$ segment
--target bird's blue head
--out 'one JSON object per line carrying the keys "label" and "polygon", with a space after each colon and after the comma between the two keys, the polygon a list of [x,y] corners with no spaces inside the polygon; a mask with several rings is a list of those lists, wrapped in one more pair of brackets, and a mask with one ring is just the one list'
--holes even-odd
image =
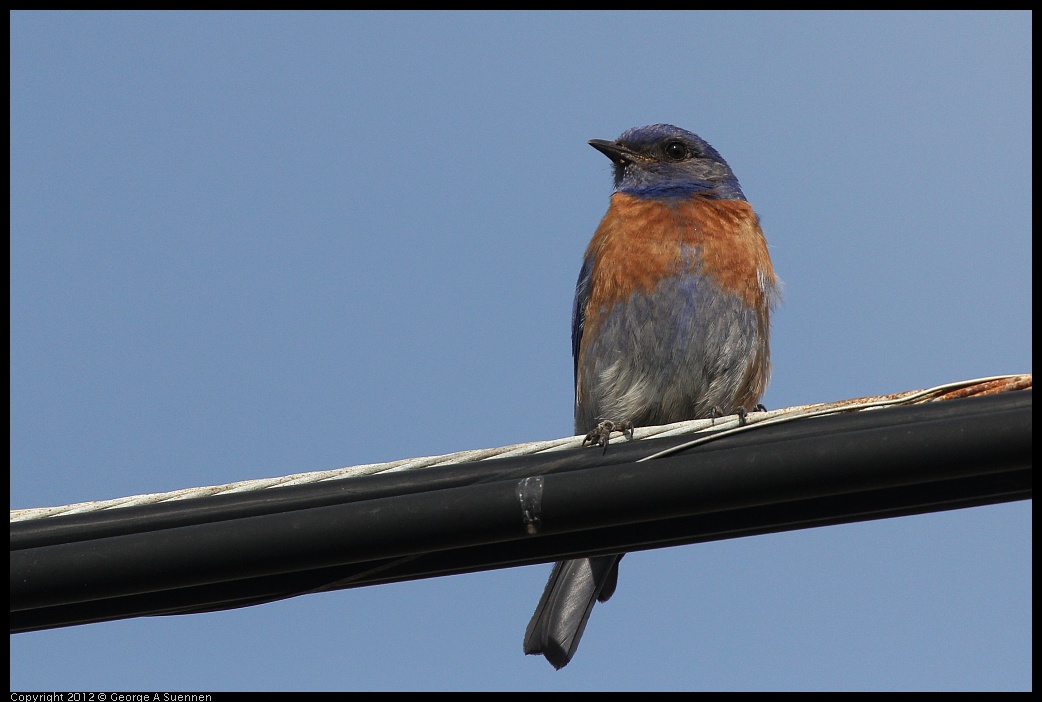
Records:
{"label": "bird's blue head", "polygon": [[712,146],[698,136],[686,130],[667,124],[656,124],[627,130],[615,141],[593,139],[589,143],[613,161],[615,191],[637,196],[664,199],[685,198],[695,195],[720,199],[746,200],[737,179],[724,159]]}

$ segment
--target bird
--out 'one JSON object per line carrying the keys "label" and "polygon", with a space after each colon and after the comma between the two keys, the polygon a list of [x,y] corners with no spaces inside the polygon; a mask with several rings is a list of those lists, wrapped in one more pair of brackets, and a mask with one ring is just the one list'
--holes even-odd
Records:
{"label": "bird", "polygon": [[[572,349],[574,365],[574,426],[584,443],[606,448],[611,432],[621,430],[631,437],[633,428],[737,413],[743,423],[748,412],[758,409],[771,375],[769,338],[770,316],[780,297],[780,283],[774,271],[758,216],[747,200],[732,169],[716,149],[694,133],[667,123],[627,129],[615,141],[592,139],[587,143],[612,161],[614,185],[607,210],[586,249],[575,290],[572,312]],[[606,602],[617,588],[620,554],[556,562],[524,637],[524,653],[544,656],[553,667],[560,670],[572,660],[595,602]]]}

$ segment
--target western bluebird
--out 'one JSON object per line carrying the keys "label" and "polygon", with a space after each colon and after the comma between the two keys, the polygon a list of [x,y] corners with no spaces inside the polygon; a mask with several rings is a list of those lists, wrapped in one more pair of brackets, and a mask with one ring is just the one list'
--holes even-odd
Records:
{"label": "western bluebird", "polygon": [[[660,124],[626,130],[616,141],[591,140],[589,144],[613,161],[614,189],[608,210],[586,250],[576,288],[572,320],[575,396],[575,431],[597,445],[606,442],[610,431],[750,411],[756,407],[769,381],[769,316],[778,295],[778,286],[759,221],[728,164],[715,149],[697,135],[672,125]],[[524,637],[525,654],[543,654],[556,669],[567,664],[575,652],[595,601],[605,601],[614,593],[621,555],[557,562]]]}

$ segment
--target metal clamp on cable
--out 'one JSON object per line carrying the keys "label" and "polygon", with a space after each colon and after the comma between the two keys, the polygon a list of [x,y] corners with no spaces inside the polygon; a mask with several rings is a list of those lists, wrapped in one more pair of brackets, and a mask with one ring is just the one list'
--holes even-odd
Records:
{"label": "metal clamp on cable", "polygon": [[517,494],[522,508],[522,517],[527,533],[533,535],[538,532],[541,519],[541,503],[544,481],[542,476],[526,477],[518,483],[518,490]]}

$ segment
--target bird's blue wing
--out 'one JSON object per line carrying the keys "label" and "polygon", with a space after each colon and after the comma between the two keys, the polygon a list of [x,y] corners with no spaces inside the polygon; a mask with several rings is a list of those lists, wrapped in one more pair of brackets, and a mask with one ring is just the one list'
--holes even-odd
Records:
{"label": "bird's blue wing", "polygon": [[577,390],[579,357],[587,310],[590,297],[590,282],[593,265],[592,259],[586,258],[583,263],[576,286],[572,315],[572,343],[573,365],[573,388]]}

